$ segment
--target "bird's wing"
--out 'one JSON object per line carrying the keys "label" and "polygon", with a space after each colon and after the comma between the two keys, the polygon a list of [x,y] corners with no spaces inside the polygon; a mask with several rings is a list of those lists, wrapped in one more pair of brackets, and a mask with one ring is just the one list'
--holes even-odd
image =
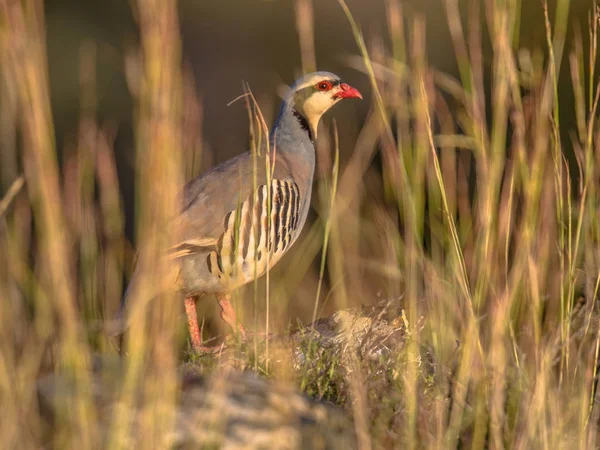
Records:
{"label": "bird's wing", "polygon": [[[173,222],[179,242],[168,250],[169,255],[176,258],[214,249],[218,247],[229,227],[228,222],[232,218],[232,213],[241,208],[244,203],[252,204],[254,195],[260,191],[261,186],[265,186],[268,182],[266,165],[263,157],[258,157],[255,162],[251,153],[246,152],[211,169],[187,184],[184,191],[184,205],[181,215]],[[289,172],[286,162],[283,158],[275,159],[275,164],[272,170],[271,181],[289,179]]]}
{"label": "bird's wing", "polygon": [[227,214],[224,221],[224,229],[218,240],[215,250],[211,251],[207,259],[208,270],[214,275],[227,280],[233,280],[233,284],[243,284],[263,274],[267,267],[277,262],[293,242],[300,224],[300,192],[297,183],[291,178],[273,178],[270,184],[264,184],[258,187],[255,195],[250,195],[239,207]]}

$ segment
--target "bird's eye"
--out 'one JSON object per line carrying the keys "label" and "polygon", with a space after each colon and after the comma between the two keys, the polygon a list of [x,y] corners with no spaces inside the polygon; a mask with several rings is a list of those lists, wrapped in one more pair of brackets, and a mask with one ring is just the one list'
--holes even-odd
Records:
{"label": "bird's eye", "polygon": [[320,91],[327,91],[331,89],[332,87],[332,86],[331,82],[327,81],[323,81],[319,83],[318,84],[317,86]]}

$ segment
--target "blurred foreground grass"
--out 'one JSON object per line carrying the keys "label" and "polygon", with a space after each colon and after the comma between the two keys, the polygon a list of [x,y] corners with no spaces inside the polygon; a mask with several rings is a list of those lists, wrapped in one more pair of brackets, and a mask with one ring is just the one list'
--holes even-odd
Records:
{"label": "blurred foreground grass", "polygon": [[[271,275],[237,295],[248,328],[285,333],[296,319],[288,314],[292,293],[318,316],[324,304],[335,310],[381,302],[367,295],[375,285],[389,307],[377,318],[403,327],[403,343],[377,358],[365,358],[360,346],[325,352],[312,337],[301,344],[303,361],[295,364],[296,344],[266,345],[257,332],[249,348],[240,351],[235,365],[292,383],[312,396],[345,408],[353,421],[359,448],[597,448],[600,413],[597,364],[600,347],[600,322],[597,303],[600,278],[600,130],[597,120],[600,91],[597,80],[598,6],[590,2],[589,23],[576,25],[573,41],[566,45],[569,0],[560,0],[538,20],[546,22],[547,47],[536,50],[519,48],[520,0],[470,2],[468,11],[460,11],[456,0],[442,0],[460,73],[459,80],[429,68],[424,50],[426,22],[403,11],[400,1],[386,1],[390,47],[365,42],[344,1],[339,0],[358,43],[359,55],[348,62],[370,79],[373,103],[350,159],[339,166],[336,141],[323,132],[318,147],[320,173],[313,204],[319,219],[305,232],[297,250]],[[113,315],[133,259],[126,241],[111,131],[95,121],[94,45],[82,49],[80,80],[83,100],[76,146],[57,153],[49,102],[43,9],[39,1],[2,2],[0,53],[1,165],[16,160],[24,175],[0,201],[0,382],[0,445],[7,448],[168,447],[181,387],[179,369],[184,362],[210,374],[222,363],[188,354],[179,316],[181,302],[175,297],[140,302],[149,312],[130,330],[117,404],[107,430],[97,426],[103,415],[94,402],[92,355],[114,352],[101,332],[103,320]],[[183,70],[176,2],[139,0],[134,6],[140,29],[140,46],[126,55],[123,66],[136,105],[137,239],[155,249],[154,255],[136,263],[144,268],[148,292],[166,273],[157,252],[168,243],[160,228],[177,211],[173,199],[201,151],[196,93]],[[68,373],[74,387],[63,399],[66,417],[49,430],[37,406],[36,384],[41,374]],[[311,1],[297,0],[296,10],[303,69],[315,67]],[[565,65],[572,82],[576,130],[562,127],[557,79]],[[256,114],[249,115],[254,145],[265,135]],[[313,279],[317,295],[296,292],[300,278]],[[134,428],[128,414],[135,404],[139,417]],[[492,61],[484,60],[482,47],[491,45]],[[381,171],[370,164],[379,151]],[[321,254],[321,270],[311,268]]]}

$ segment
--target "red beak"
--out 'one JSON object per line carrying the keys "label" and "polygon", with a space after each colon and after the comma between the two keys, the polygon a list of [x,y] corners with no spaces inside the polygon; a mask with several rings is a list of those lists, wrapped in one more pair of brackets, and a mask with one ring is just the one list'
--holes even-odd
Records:
{"label": "red beak", "polygon": [[336,93],[335,92],[334,98],[358,98],[362,99],[362,96],[360,92],[356,89],[352,87],[345,83],[341,83],[339,86],[340,90]]}

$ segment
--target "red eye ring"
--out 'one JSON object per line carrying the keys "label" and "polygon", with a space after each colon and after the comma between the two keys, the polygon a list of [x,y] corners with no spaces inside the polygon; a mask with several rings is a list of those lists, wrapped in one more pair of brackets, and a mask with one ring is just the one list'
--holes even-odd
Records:
{"label": "red eye ring", "polygon": [[317,84],[317,89],[321,91],[328,91],[332,89],[332,83],[329,81],[325,81],[322,81]]}

